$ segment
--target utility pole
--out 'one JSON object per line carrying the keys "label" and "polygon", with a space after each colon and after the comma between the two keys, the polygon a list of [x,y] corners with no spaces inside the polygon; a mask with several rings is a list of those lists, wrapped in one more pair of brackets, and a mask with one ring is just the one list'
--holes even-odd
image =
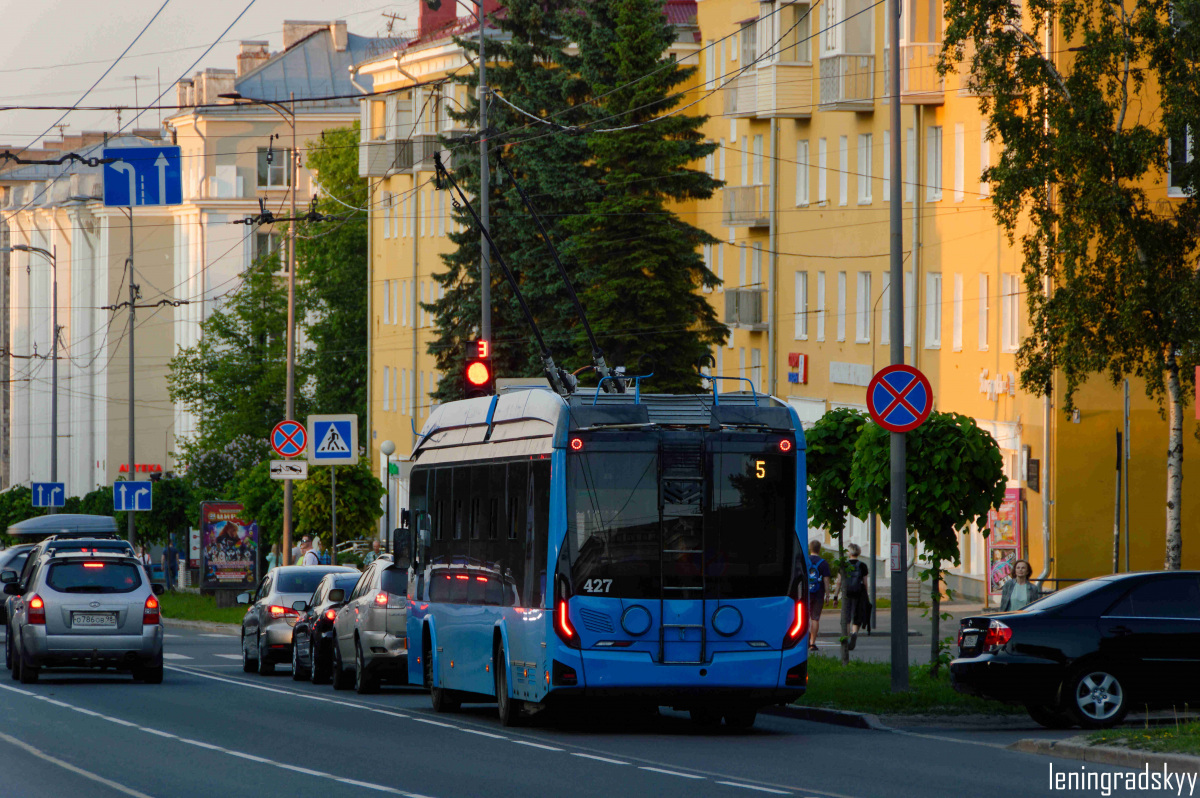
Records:
{"label": "utility pole", "polygon": [[480,240],[481,252],[480,278],[481,292],[481,317],[480,336],[483,340],[492,341],[490,275],[490,257],[487,230],[490,224],[489,209],[490,178],[488,156],[487,117],[488,91],[486,82],[485,29],[484,0],[472,0],[476,4],[479,29],[479,74],[478,97],[480,109],[479,125],[480,145],[480,214],[482,231]]}
{"label": "utility pole", "polygon": [[[58,479],[57,467],[58,455],[58,342],[59,335],[58,320],[58,293],[56,255],[56,244],[52,248],[50,260],[52,269],[52,345],[51,349],[52,371],[51,432],[50,462],[51,482],[57,483]],[[54,515],[57,511],[56,507],[51,507],[48,512]]]}
{"label": "utility pole", "polygon": [[[135,389],[134,366],[134,341],[136,305],[139,287],[134,282],[134,245],[132,204],[127,211],[129,218],[129,252],[128,257],[129,285],[128,382],[128,481],[136,481],[135,456]],[[127,538],[130,545],[135,545],[135,513],[127,508]],[[132,196],[129,201],[134,202]]]}
{"label": "utility pole", "polygon": [[[291,186],[290,215],[293,219],[289,223],[288,284],[286,351],[286,399],[285,420],[294,420],[295,301],[296,197],[298,176],[296,140],[295,94],[290,92],[290,119],[292,139],[289,172]],[[292,480],[284,480],[284,501],[282,543],[283,562],[290,565],[293,499]]]}
{"label": "utility pole", "polygon": [[[890,351],[892,365],[904,364],[903,232],[902,215],[903,210],[900,87],[900,0],[889,0],[887,38],[892,46],[889,53],[890,137]],[[906,692],[909,688],[908,653],[906,495],[906,434],[891,432],[890,437],[890,475],[891,683],[893,692]]]}

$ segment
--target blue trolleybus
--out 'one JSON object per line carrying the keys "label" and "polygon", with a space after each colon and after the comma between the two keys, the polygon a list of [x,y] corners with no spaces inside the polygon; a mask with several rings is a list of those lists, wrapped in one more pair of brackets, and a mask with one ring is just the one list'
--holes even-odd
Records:
{"label": "blue trolleybus", "polygon": [[681,395],[578,393],[566,399],[548,390],[528,389],[443,404],[433,411],[413,452],[410,488],[411,564],[408,598],[409,681],[430,688],[435,711],[454,711],[464,702],[495,700],[506,726],[545,707],[577,700],[623,701],[688,710],[698,721],[750,727],[762,706],[790,702],[804,693],[807,680],[807,582],[802,530],[806,530],[805,443],[797,416],[785,405],[768,397],[744,393]]}

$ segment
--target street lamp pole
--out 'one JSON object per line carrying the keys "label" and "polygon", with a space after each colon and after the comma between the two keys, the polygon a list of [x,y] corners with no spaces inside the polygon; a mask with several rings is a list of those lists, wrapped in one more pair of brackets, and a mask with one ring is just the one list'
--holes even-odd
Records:
{"label": "street lamp pole", "polygon": [[393,441],[389,440],[384,440],[380,446],[380,451],[386,458],[385,470],[386,502],[384,536],[390,546],[395,545],[391,539],[392,530],[391,513],[392,504],[390,494],[391,483],[390,464],[390,457],[395,451],[395,445]]}

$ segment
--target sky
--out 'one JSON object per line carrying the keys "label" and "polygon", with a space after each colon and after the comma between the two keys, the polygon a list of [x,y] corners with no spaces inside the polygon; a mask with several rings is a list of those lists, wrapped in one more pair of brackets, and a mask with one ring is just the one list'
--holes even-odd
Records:
{"label": "sky", "polygon": [[[167,0],[167,6],[131,49],[80,105],[135,105],[148,105],[164,90],[163,104],[175,104],[174,81],[206,68],[234,69],[240,39],[268,40],[273,53],[282,49],[283,20],[345,20],[350,32],[368,36],[386,35],[387,13],[408,18],[395,23],[396,32],[416,27],[416,0],[173,0]],[[164,0],[0,0],[0,20],[4,21],[5,47],[0,49],[0,105],[74,105],[132,41],[160,7]],[[0,110],[0,149],[29,147],[63,111]],[[63,121],[68,135],[86,130],[117,130],[117,115],[111,111],[71,111]],[[137,127],[157,127],[159,114],[148,110]],[[249,9],[223,37],[222,33],[249,4]],[[193,67],[208,46],[219,39],[219,43]],[[131,111],[121,112],[122,124],[129,120]],[[58,138],[59,130],[51,129],[49,138]]]}

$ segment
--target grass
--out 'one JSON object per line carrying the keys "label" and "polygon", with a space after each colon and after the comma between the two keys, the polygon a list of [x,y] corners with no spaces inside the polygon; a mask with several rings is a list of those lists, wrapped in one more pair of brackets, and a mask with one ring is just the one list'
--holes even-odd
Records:
{"label": "grass", "polygon": [[1172,725],[1153,727],[1115,729],[1096,732],[1090,735],[1088,739],[1091,744],[1115,745],[1154,752],[1175,753],[1196,755],[1200,754],[1200,722],[1194,721]]}
{"label": "grass", "polygon": [[1006,715],[1024,713],[1023,708],[977,698],[956,692],[951,685],[948,671],[944,667],[936,678],[930,676],[927,665],[910,666],[910,690],[906,693],[891,693],[891,663],[854,661],[843,667],[837,658],[819,655],[809,657],[809,678],[807,694],[796,703],[804,705],[879,714],[985,714]]}
{"label": "grass", "polygon": [[164,618],[172,619],[206,621],[239,624],[245,614],[245,608],[239,606],[224,608],[217,608],[215,597],[183,592],[169,592],[160,596],[161,612]]}

